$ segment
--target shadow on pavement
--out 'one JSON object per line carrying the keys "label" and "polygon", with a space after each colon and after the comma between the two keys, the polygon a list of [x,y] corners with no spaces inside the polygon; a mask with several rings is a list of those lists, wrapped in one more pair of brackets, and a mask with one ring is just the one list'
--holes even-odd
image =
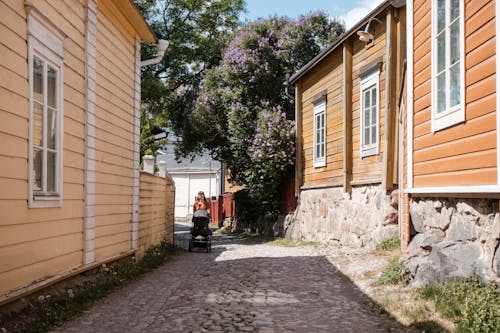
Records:
{"label": "shadow on pavement", "polygon": [[[205,263],[197,265],[190,275],[189,280],[198,282],[205,281],[209,287],[194,294],[186,293],[181,297],[182,301],[169,303],[168,307],[178,309],[172,313],[171,320],[181,312],[191,308],[192,318],[183,318],[183,322],[196,322],[206,329],[219,327],[224,313],[230,318],[242,317],[242,322],[247,322],[249,329],[253,327],[256,332],[409,332],[447,332],[436,322],[421,322],[408,327],[400,323],[367,295],[362,292],[349,278],[323,256],[281,256],[275,253],[270,257],[262,257],[255,253],[241,259],[227,254],[238,244],[247,247],[246,252],[253,253],[253,246],[260,244],[254,240],[219,234],[215,234],[212,243],[212,254],[193,253],[183,260],[193,260]],[[171,328],[175,331],[181,331],[187,327],[181,326]],[[188,290],[192,287],[187,280],[183,285]],[[201,304],[195,300],[199,297],[205,299]],[[252,315],[246,318],[243,313]],[[228,320],[227,325],[233,325]],[[189,238],[189,228],[187,234]]]}

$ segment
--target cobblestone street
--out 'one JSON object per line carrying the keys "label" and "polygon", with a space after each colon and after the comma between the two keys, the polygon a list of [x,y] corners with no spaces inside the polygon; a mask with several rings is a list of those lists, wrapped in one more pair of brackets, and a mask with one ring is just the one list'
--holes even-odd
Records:
{"label": "cobblestone street", "polygon": [[[100,301],[79,316],[52,332],[184,332],[305,332],[407,332],[411,331],[386,314],[323,255],[321,248],[311,246],[303,247],[286,247],[253,242],[248,239],[242,239],[221,235],[215,235],[211,254],[200,251],[182,253],[151,273]],[[178,244],[187,248],[187,231],[176,233]]]}

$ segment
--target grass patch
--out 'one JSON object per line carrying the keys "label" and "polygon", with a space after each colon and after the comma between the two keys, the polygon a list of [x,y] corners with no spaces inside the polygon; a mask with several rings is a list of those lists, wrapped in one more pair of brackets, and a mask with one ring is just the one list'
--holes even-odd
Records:
{"label": "grass patch", "polygon": [[477,276],[460,282],[429,286],[419,289],[419,295],[425,299],[430,299],[434,301],[436,305],[436,310],[444,316],[457,324],[457,333],[474,332],[493,333],[498,331],[500,324],[500,286],[496,284],[492,283],[482,287]]}
{"label": "grass patch", "polygon": [[310,241],[306,241],[293,239],[283,238],[276,238],[270,242],[273,245],[285,247],[291,247],[312,246],[319,246],[320,244],[321,243]]}
{"label": "grass patch", "polygon": [[385,251],[391,251],[399,249],[401,245],[399,237],[395,237],[384,240],[376,246],[375,250],[376,252]]}
{"label": "grass patch", "polygon": [[399,257],[394,257],[383,270],[381,275],[374,283],[374,285],[393,285],[401,283],[407,284],[409,282],[409,278],[408,274],[404,268],[399,262]]}
{"label": "grass patch", "polygon": [[51,295],[42,295],[38,297],[39,307],[39,311],[32,314],[37,319],[31,320],[21,327],[17,327],[19,332],[32,333],[39,333],[49,331],[52,327],[60,325],[75,315],[89,307],[93,302],[107,295],[121,287],[133,281],[139,277],[164,263],[168,258],[176,253],[177,249],[173,246],[165,243],[157,247],[152,248],[148,250],[140,261],[136,262],[132,259],[115,264],[107,265],[103,264],[100,269],[99,274],[100,281],[94,285],[77,293],[71,288],[67,290],[67,295],[60,297],[51,297]]}

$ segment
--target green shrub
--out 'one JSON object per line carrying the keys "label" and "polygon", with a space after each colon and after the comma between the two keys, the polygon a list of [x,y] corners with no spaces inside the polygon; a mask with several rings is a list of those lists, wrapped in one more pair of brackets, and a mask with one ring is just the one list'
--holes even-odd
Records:
{"label": "green shrub", "polygon": [[400,249],[401,244],[400,239],[399,237],[394,237],[382,241],[381,243],[377,244],[375,251],[390,251],[398,249]]}
{"label": "green shrub", "polygon": [[500,325],[500,286],[493,283],[481,286],[479,279],[476,277],[472,277],[461,282],[451,283],[440,285],[434,285],[425,287],[419,290],[420,296],[426,299],[431,299],[436,303],[436,308],[442,315],[456,323],[458,333],[480,332],[489,333],[497,332]]}
{"label": "green shrub", "polygon": [[261,205],[250,195],[248,190],[240,190],[234,194],[235,205],[236,207],[235,216],[237,220],[237,231],[242,231],[245,229],[252,228],[256,223],[261,213]]}
{"label": "green shrub", "polygon": [[403,283],[406,284],[409,282],[409,276],[408,272],[404,269],[403,265],[399,261],[399,257],[394,257],[384,269],[380,277],[375,281],[374,285],[383,285]]}

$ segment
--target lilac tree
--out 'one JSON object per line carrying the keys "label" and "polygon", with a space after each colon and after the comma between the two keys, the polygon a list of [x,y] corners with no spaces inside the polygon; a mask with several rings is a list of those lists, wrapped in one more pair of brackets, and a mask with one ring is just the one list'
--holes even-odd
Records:
{"label": "lilac tree", "polygon": [[189,118],[192,125],[190,133],[185,133],[180,152],[185,154],[202,149],[209,149],[215,157],[221,160],[229,167],[231,180],[239,185],[246,185],[255,198],[269,203],[266,213],[277,211],[278,188],[285,178],[292,176],[294,156],[294,100],[287,91],[286,83],[290,76],[314,57],[326,46],[334,41],[344,30],[343,25],[337,21],[328,19],[327,15],[320,12],[301,17],[295,20],[284,17],[261,19],[244,27],[236,34],[226,50],[218,67],[207,71],[202,85],[202,91]]}

